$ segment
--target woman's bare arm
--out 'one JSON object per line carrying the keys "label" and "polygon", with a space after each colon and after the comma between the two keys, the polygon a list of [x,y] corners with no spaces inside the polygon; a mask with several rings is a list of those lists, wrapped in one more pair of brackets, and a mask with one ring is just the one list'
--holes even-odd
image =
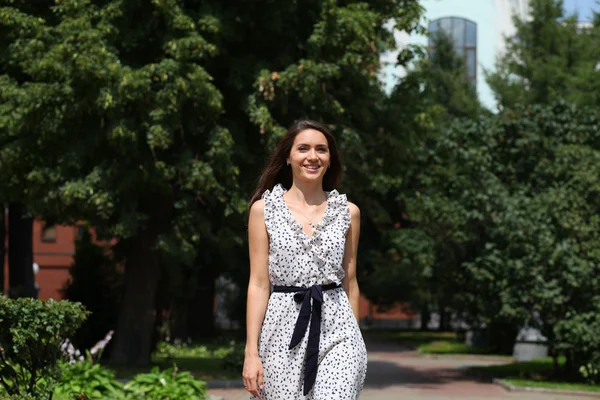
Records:
{"label": "woman's bare arm", "polygon": [[266,310],[270,291],[270,285],[268,271],[269,240],[264,220],[264,200],[258,200],[251,207],[248,226],[248,234],[250,265],[250,276],[248,288],[247,307],[247,334],[246,353],[257,354],[258,338]]}
{"label": "woman's bare arm", "polygon": [[360,293],[356,275],[356,265],[359,239],[360,233],[360,209],[354,204],[348,201],[348,207],[350,211],[351,223],[346,235],[346,239],[343,260],[343,266],[345,274],[342,284],[352,307],[357,323],[359,320],[359,309]]}
{"label": "woman's bare arm", "polygon": [[270,285],[268,273],[268,265],[269,243],[268,235],[264,221],[264,200],[258,200],[251,206],[248,225],[248,234],[250,265],[250,276],[248,289],[246,319],[247,335],[245,351],[245,361],[243,374],[246,387],[253,395],[258,397],[257,386],[263,386],[263,372],[258,355],[258,341],[262,323],[264,318],[270,293]]}

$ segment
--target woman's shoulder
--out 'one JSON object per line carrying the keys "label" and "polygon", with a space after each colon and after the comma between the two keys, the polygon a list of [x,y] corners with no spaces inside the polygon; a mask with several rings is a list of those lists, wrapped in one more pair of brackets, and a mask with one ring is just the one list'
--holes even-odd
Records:
{"label": "woman's shoulder", "polygon": [[264,215],[265,206],[265,202],[264,198],[256,200],[251,206],[250,209],[250,214],[251,218],[252,216],[263,217]]}
{"label": "woman's shoulder", "polygon": [[347,201],[347,205],[350,212],[350,213],[354,215],[355,214],[360,215],[360,210],[358,206],[354,203],[350,201]]}
{"label": "woman's shoulder", "polygon": [[349,201],[347,201],[347,208],[349,212],[352,219],[360,219],[360,210],[358,206],[354,203]]}

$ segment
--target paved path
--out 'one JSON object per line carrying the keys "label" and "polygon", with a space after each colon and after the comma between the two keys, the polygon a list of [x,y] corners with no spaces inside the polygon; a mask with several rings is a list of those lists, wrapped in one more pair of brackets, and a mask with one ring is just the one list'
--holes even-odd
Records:
{"label": "paved path", "polygon": [[[463,400],[503,399],[518,400],[569,400],[582,399],[582,396],[573,396],[517,392],[510,392],[485,380],[480,380],[465,372],[465,368],[470,366],[495,364],[506,362],[499,359],[490,359],[455,357],[423,357],[410,350],[393,344],[375,343],[367,342],[369,358],[367,377],[364,389],[360,397],[361,400]],[[249,396],[244,390],[234,389],[227,390],[211,390],[209,394],[228,400],[248,400]]]}

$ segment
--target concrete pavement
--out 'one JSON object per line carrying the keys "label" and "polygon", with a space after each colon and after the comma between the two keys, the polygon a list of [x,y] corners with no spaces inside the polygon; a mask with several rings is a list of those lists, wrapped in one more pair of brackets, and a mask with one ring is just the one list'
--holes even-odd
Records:
{"label": "concrete pavement", "polygon": [[[510,392],[488,380],[480,379],[466,372],[467,367],[478,365],[489,365],[507,362],[501,358],[465,357],[424,357],[411,350],[391,343],[367,342],[368,356],[369,363],[365,387],[360,397],[361,400],[466,400],[500,399],[515,400],[572,400],[585,398],[581,396],[556,395],[545,393]],[[239,389],[209,390],[211,395],[224,400],[246,400],[250,397],[248,393]]]}

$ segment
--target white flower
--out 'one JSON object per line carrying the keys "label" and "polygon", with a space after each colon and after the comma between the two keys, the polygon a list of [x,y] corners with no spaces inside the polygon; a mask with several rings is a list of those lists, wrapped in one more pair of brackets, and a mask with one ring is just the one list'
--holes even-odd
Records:
{"label": "white flower", "polygon": [[163,386],[166,386],[166,383],[165,379],[161,377],[159,380],[160,382]]}
{"label": "white flower", "polygon": [[84,362],[84,358],[85,359],[83,355],[82,354],[79,358],[80,363],[81,362]]}

